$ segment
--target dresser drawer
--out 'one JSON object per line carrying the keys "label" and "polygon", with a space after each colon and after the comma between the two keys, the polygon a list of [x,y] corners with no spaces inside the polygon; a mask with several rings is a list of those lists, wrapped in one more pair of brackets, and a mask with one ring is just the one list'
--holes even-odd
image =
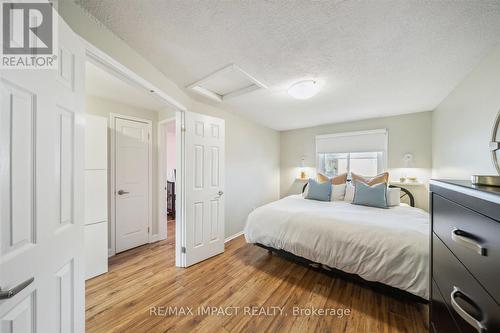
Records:
{"label": "dresser drawer", "polygon": [[439,289],[434,281],[432,281],[432,289],[430,313],[431,325],[431,332],[435,333],[450,332],[460,332],[453,318]]}
{"label": "dresser drawer", "polygon": [[475,277],[488,291],[495,300],[500,305],[500,223],[457,204],[437,195],[433,195],[433,230]]}
{"label": "dresser drawer", "polygon": [[462,333],[477,332],[479,327],[482,326],[486,332],[500,332],[500,307],[465,268],[453,255],[440,239],[433,233],[433,277],[450,311]]}

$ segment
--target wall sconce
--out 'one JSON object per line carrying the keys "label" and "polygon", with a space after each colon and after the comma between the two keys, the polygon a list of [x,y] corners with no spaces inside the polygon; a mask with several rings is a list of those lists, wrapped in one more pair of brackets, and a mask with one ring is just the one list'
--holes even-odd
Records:
{"label": "wall sconce", "polygon": [[301,180],[307,179],[307,174],[305,170],[305,158],[303,155],[301,158],[300,168],[300,172],[299,179],[303,179]]}
{"label": "wall sconce", "polygon": [[411,153],[407,153],[403,156],[403,160],[404,162],[405,168],[411,168],[413,163],[413,155]]}
{"label": "wall sconce", "polygon": [[402,175],[400,178],[400,182],[402,182],[402,183],[407,181],[411,182],[415,182],[417,181],[417,177],[413,176],[408,176],[407,174],[408,170],[407,169],[413,168],[413,155],[410,153],[406,153],[403,157],[404,166],[404,170]]}

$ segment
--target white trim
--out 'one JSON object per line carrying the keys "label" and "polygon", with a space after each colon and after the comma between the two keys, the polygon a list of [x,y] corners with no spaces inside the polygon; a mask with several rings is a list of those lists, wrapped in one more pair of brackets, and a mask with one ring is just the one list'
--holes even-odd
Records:
{"label": "white trim", "polygon": [[177,267],[186,267],[186,257],[185,253],[182,253],[182,247],[186,247],[186,240],[185,201],[185,154],[185,132],[181,129],[185,128],[185,111],[181,111],[176,113],[176,162],[177,166],[176,179],[176,204],[176,233],[175,237],[176,241],[175,258],[175,263]]}
{"label": "white trim", "polygon": [[111,250],[116,254],[116,216],[115,211],[116,207],[115,182],[116,171],[115,169],[116,165],[115,154],[115,140],[116,142],[115,133],[115,122],[117,118],[144,123],[148,125],[148,163],[148,231],[148,241],[150,244],[152,237],[152,211],[153,191],[152,176],[153,164],[152,121],[147,119],[123,115],[115,113],[109,113],[109,124],[111,132],[110,139],[111,144],[110,147],[110,159],[111,163],[110,170],[110,195],[111,193],[110,204],[111,209],[110,216],[110,222]]}
{"label": "white trim", "polygon": [[158,173],[157,177],[158,181],[158,198],[157,202],[158,208],[158,231],[157,240],[163,240],[167,238],[167,228],[166,221],[163,220],[164,217],[162,207],[165,203],[166,193],[165,187],[166,183],[166,147],[163,141],[164,138],[163,133],[164,128],[163,127],[166,123],[177,120],[175,116],[158,121],[157,132],[158,156]]}
{"label": "white trim", "polygon": [[133,84],[138,85],[157,96],[169,105],[180,110],[187,110],[186,106],[181,103],[134,72],[114,59],[98,48],[84,39],[85,38],[81,38],[85,46],[87,59],[89,59],[95,63],[99,64],[108,70],[112,70],[115,75],[124,80]]}
{"label": "white trim", "polygon": [[387,134],[388,130],[384,128],[385,129],[379,129],[371,130],[359,131],[347,132],[328,134],[322,135],[318,135],[314,138],[319,139],[324,139],[337,137],[356,136],[362,135],[377,134]]}
{"label": "white trim", "polygon": [[226,243],[244,234],[244,231],[243,231],[236,233],[230,236],[225,238],[224,243]]}
{"label": "white trim", "polygon": [[462,193],[481,199],[498,204],[500,204],[500,196],[493,194],[472,189],[452,184],[451,184],[436,180],[430,180],[430,184],[444,188]]}
{"label": "white trim", "polygon": [[192,87],[189,88],[196,92],[209,98],[218,102],[222,102],[223,98],[223,96],[213,92],[210,90],[200,86],[196,85]]}
{"label": "white trim", "polygon": [[226,100],[235,97],[245,94],[249,93],[262,88],[257,85],[252,85],[247,87],[246,87],[223,95],[223,100]]}
{"label": "white trim", "polygon": [[108,248],[108,258],[114,256],[116,254],[114,250],[110,248]]}
{"label": "white trim", "polygon": [[[235,64],[230,64],[209,74],[201,79],[188,85],[186,88],[190,89],[196,92],[221,103],[224,100],[256,90],[262,88],[267,89],[266,85],[242,69],[242,68]],[[232,91],[223,95],[221,95],[202,86],[205,82],[229,70],[234,70],[240,73],[253,84],[243,88]]]}

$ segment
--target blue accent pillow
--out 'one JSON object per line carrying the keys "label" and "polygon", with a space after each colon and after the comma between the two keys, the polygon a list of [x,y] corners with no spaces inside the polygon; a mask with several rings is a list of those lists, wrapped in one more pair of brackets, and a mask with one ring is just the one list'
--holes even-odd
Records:
{"label": "blue accent pillow", "polygon": [[355,191],[353,200],[352,204],[361,205],[380,208],[388,208],[387,201],[387,183],[381,183],[371,186],[367,184],[358,181],[354,181]]}
{"label": "blue accent pillow", "polygon": [[321,201],[330,201],[332,188],[332,184],[330,181],[321,183],[313,179],[309,179],[308,182],[308,192],[305,198],[306,199],[316,200]]}

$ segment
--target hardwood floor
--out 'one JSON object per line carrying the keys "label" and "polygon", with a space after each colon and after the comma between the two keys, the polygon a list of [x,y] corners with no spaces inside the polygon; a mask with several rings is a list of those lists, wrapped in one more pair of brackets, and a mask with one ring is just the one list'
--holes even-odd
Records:
{"label": "hardwood floor", "polygon": [[[225,253],[186,269],[175,268],[174,243],[174,222],[168,222],[168,240],[133,249],[112,257],[108,273],[86,281],[86,332],[93,332],[250,332],[370,332],[427,332],[427,306],[397,299],[375,292],[368,288],[339,278],[334,278],[293,263],[274,255],[269,255],[266,250],[247,244],[242,236],[227,243]],[[340,315],[311,315],[294,313],[294,306],[303,309],[336,309]],[[211,307],[213,314],[197,313]],[[169,308],[176,313],[167,314]]]}

